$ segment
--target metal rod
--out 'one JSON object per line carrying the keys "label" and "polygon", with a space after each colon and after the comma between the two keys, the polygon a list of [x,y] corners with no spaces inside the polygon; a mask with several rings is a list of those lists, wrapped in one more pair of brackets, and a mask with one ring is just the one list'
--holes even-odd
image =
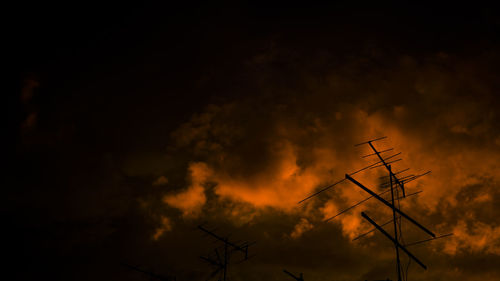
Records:
{"label": "metal rod", "polygon": [[[299,201],[298,204],[300,204],[323,192],[344,181],[345,181],[345,178],[336,182],[325,187],[318,191]],[[354,172],[350,173],[350,175],[354,175],[362,171],[370,168],[373,166],[381,163],[381,161],[378,161]],[[394,157],[402,153],[398,153],[396,154],[395,154],[384,159],[386,160]]]}
{"label": "metal rod", "polygon": [[311,195],[310,195],[304,199],[303,199],[297,203],[299,204],[323,192],[340,183],[344,181],[346,179],[343,179],[337,182],[327,186],[316,192]]}
{"label": "metal rod", "polygon": [[[369,231],[358,236],[351,241],[353,241],[357,240],[363,237],[376,230],[376,228],[374,228]],[[392,219],[380,225],[381,227],[386,225],[392,222],[394,220]]]}
{"label": "metal rod", "polygon": [[451,236],[453,235],[453,233],[449,233],[449,234],[442,235],[437,237],[423,240],[414,242],[404,245],[406,247],[415,245],[430,241]]}
{"label": "metal rod", "polygon": [[[376,230],[375,228],[374,228],[369,231],[358,236],[351,241],[353,241],[357,240]],[[404,199],[405,199],[411,196],[416,195],[424,191],[418,191],[410,194],[409,195],[408,193],[406,197],[400,197],[395,200]],[[387,222],[383,224],[382,224],[379,226],[384,226],[392,222],[393,221],[392,219]],[[388,192],[389,190],[385,191]]]}
{"label": "metal rod", "polygon": [[[396,214],[395,208],[393,208],[392,211],[393,215],[394,235],[395,242],[394,243],[395,248],[396,252],[397,269],[398,277],[398,281],[401,281],[401,275],[400,260],[398,244],[399,244],[398,237],[397,227]],[[393,176],[392,172],[391,167],[392,166],[388,165],[389,174],[390,178],[390,184],[391,198],[392,204],[394,207],[394,193],[392,180]]]}
{"label": "metal rod", "polygon": [[[360,158],[365,158],[371,156],[376,155],[376,153],[372,153],[372,154],[365,155]],[[378,152],[381,153],[382,153],[390,151],[394,149],[395,148],[389,148],[391,149],[388,149],[384,150]]]}
{"label": "metal rod", "polygon": [[[411,168],[407,168],[402,170],[401,170],[395,173],[392,174],[395,175],[396,175],[404,172],[409,170]],[[390,177],[388,176],[383,176],[381,177],[379,178],[381,179]]]}
{"label": "metal rod", "polygon": [[227,238],[224,238],[206,229],[201,226],[198,226],[199,229],[219,240],[229,245],[235,249],[244,253],[248,252],[245,249],[235,244],[228,241]]}
{"label": "metal rod", "polygon": [[380,140],[387,138],[387,136],[383,136],[385,137],[382,137],[371,140],[365,142],[359,143],[353,146],[357,146],[368,143]]}
{"label": "metal rod", "polygon": [[[344,213],[354,208],[372,198],[374,197],[372,196],[370,196],[366,198],[347,208],[343,210],[334,216],[323,221],[326,222],[327,222]],[[406,197],[399,197],[395,200],[404,199],[411,196],[416,195],[424,191],[418,191],[410,194],[409,195],[408,193]],[[387,190],[377,194],[379,195],[382,195],[390,191],[390,189]]]}
{"label": "metal rod", "polygon": [[427,267],[410,252],[403,246],[400,244],[395,240],[382,228],[377,224],[369,217],[363,212],[360,214],[373,225],[389,239],[395,243],[396,243],[398,247],[402,249],[409,257],[415,261],[422,267],[425,269],[427,269]]}
{"label": "metal rod", "polygon": [[435,237],[435,234],[420,224],[400,210],[390,203],[385,200],[369,189],[351,177],[347,174],[346,173],[346,178],[364,190],[389,207],[393,209],[408,220],[413,223],[424,231],[429,234],[433,237]]}
{"label": "metal rod", "polygon": [[[393,160],[389,162],[385,163],[386,164],[391,164],[395,162],[401,161],[402,159],[403,158],[398,158],[400,159]],[[380,167],[385,166],[384,164],[379,164],[381,165],[374,166],[369,169],[372,169]]]}
{"label": "metal rod", "polygon": [[[333,219],[338,216],[350,210],[363,203],[372,198],[374,197],[372,196],[370,196],[366,198],[351,206],[343,210],[334,216],[327,219],[323,222],[327,222],[332,219]],[[378,195],[382,195],[390,191],[391,190],[387,190],[385,191],[378,194]]]}
{"label": "metal rod", "polygon": [[283,272],[285,273],[294,279],[298,281],[304,281],[303,276],[302,272],[301,274],[300,272],[300,276],[298,277],[288,271],[284,269]]}

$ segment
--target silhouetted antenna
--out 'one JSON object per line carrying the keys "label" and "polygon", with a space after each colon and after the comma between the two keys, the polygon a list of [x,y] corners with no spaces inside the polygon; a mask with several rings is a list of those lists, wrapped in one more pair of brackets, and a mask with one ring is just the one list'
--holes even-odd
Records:
{"label": "silhouetted antenna", "polygon": [[131,270],[133,270],[144,274],[148,276],[153,280],[171,281],[175,281],[176,279],[176,277],[175,276],[169,277],[157,274],[154,273],[140,268],[135,266],[130,265],[125,263],[121,263],[121,265]]}
{"label": "silhouetted antenna", "polygon": [[[357,207],[372,198],[376,199],[391,209],[392,213],[392,219],[380,225],[379,225],[363,212],[361,214],[374,228],[369,231],[354,238],[353,241],[361,238],[377,230],[387,237],[394,245],[396,253],[396,260],[398,281],[407,280],[407,269],[405,273],[402,269],[399,254],[400,250],[406,253],[410,259],[419,264],[422,268],[426,269],[425,265],[409,251],[406,247],[450,236],[451,234],[442,235],[436,237],[434,233],[401,210],[400,205],[400,200],[416,195],[420,194],[422,190],[407,194],[404,185],[430,173],[430,171],[420,174],[412,174],[404,175],[403,173],[409,170],[408,168],[393,172],[390,164],[403,160],[395,157],[401,154],[400,152],[383,158],[382,154],[395,150],[391,148],[379,150],[372,143],[387,138],[386,136],[357,144],[355,146],[368,144],[373,153],[362,156],[363,159],[372,156],[377,156],[379,161],[373,163],[355,172],[346,174],[345,178],[335,183],[324,188],[302,200],[299,203],[303,202],[336,185],[346,180],[350,181],[368,193],[370,196],[344,209],[335,215],[324,221],[329,221]],[[381,189],[390,188],[377,193],[351,177],[355,174],[368,169],[373,169],[383,167],[388,171],[388,175],[379,178],[389,180],[379,185]],[[432,238],[404,244],[401,225],[403,218],[408,221],[431,236]],[[392,223],[395,231],[393,237],[385,230],[382,227]],[[381,197],[390,191],[389,200]],[[402,193],[401,197],[399,193],[400,189]]]}
{"label": "silhouetted antenna", "polygon": [[217,260],[215,260],[209,257],[199,257],[203,260],[215,267],[215,269],[212,273],[207,280],[211,279],[218,274],[222,274],[222,280],[226,281],[229,262],[230,258],[230,254],[233,252],[239,252],[245,255],[241,262],[245,261],[249,259],[248,254],[248,250],[249,246],[254,244],[255,242],[250,243],[244,242],[240,245],[234,242],[230,242],[227,237],[223,237],[205,228],[200,225],[198,228],[199,229],[208,235],[214,237],[218,241],[223,242],[223,252],[221,255],[217,249],[214,250]]}
{"label": "silhouetted antenna", "polygon": [[299,276],[296,276],[288,271],[284,269],[283,272],[288,275],[294,279],[298,281],[304,281],[303,277],[303,273],[300,273]]}

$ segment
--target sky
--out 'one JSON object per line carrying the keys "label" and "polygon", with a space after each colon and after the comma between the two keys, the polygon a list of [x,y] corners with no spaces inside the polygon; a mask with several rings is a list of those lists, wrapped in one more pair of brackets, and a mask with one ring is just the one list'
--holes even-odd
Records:
{"label": "sky", "polygon": [[[312,4],[200,4],[195,2],[175,5],[76,5],[36,4],[9,8],[7,39],[11,87],[7,91],[6,164],[2,210],[7,276],[14,280],[149,280],[144,274],[125,267],[123,263],[180,280],[206,280],[214,268],[198,257],[211,256],[222,244],[198,229],[199,224],[236,243],[256,242],[249,247],[249,259],[242,262],[242,253],[232,252],[227,280],[292,280],[282,269],[304,276],[304,280],[397,280],[394,247],[386,237],[375,232],[359,240],[352,240],[372,227],[361,215],[362,210],[381,225],[393,216],[389,209],[374,199],[332,220],[324,221],[369,195],[347,180],[303,203],[297,202],[375,161],[368,147],[354,144],[385,136],[373,144],[380,150],[393,148],[402,160],[391,165],[395,171],[411,168],[404,175],[432,172],[406,185],[406,193],[423,192],[401,200],[400,209],[438,235],[453,233],[450,237],[408,247],[427,267],[425,271],[403,253],[400,257],[409,280],[500,280],[500,173],[499,20],[498,10],[488,6],[452,6]],[[385,169],[377,167],[352,176],[375,191],[381,191]],[[403,218],[402,225],[404,244],[430,237]]]}

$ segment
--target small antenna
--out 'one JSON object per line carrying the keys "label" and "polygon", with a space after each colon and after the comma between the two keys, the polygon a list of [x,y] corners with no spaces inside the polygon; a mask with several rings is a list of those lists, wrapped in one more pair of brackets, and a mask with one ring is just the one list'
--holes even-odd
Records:
{"label": "small antenna", "polygon": [[217,260],[215,260],[209,257],[200,257],[200,258],[216,268],[212,273],[207,280],[211,279],[218,274],[222,274],[222,280],[225,281],[227,280],[228,267],[229,263],[230,255],[233,252],[239,252],[244,254],[244,258],[241,262],[248,260],[248,250],[249,246],[255,244],[255,242],[249,243],[245,242],[240,245],[229,241],[228,237],[223,237],[199,225],[198,229],[210,236],[214,237],[218,241],[222,242],[224,247],[223,254],[219,254],[217,249],[214,250]]}

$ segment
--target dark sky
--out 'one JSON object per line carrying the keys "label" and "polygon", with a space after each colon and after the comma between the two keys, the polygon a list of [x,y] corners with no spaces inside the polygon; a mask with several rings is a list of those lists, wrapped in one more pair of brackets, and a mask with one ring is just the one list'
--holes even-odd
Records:
{"label": "dark sky", "polygon": [[[355,243],[351,239],[371,228],[360,216],[362,209],[381,223],[391,215],[378,202],[370,202],[326,224],[323,220],[367,195],[352,184],[343,184],[299,206],[297,202],[318,189],[367,164],[371,160],[358,158],[370,151],[352,145],[378,136],[389,136],[377,146],[401,151],[403,160],[394,165],[397,169],[411,167],[413,174],[432,170],[431,174],[409,185],[408,190],[425,192],[402,202],[402,208],[439,235],[453,232],[455,236],[411,248],[429,268],[426,272],[413,263],[409,265],[409,280],[499,280],[500,246],[500,183],[499,14],[493,6],[405,5],[285,4],[192,4],[176,5],[25,4],[9,8],[4,43],[11,76],[7,96],[7,167],[2,210],[9,280],[146,280],[145,276],[119,265],[122,261],[163,275],[176,275],[178,280],[205,280],[213,269],[198,258],[219,245],[195,228],[201,223],[234,240],[257,241],[249,250],[256,257],[230,268],[230,280],[290,280],[282,271],[303,272],[305,280],[369,280],[395,278],[393,247],[378,233]],[[382,169],[358,175],[359,180],[376,187]],[[407,242],[427,238],[410,224],[404,224]]]}

